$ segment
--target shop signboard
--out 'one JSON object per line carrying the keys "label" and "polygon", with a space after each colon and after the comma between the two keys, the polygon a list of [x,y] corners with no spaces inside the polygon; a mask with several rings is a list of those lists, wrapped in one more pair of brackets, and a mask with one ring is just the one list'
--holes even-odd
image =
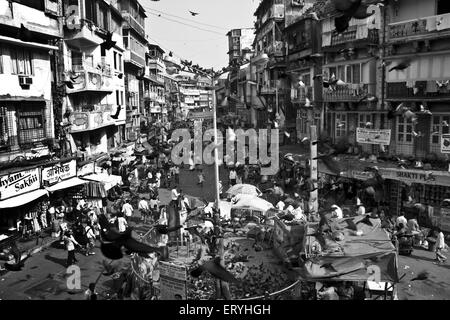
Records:
{"label": "shop signboard", "polygon": [[42,168],[42,185],[49,186],[59,182],[76,176],[77,172],[76,163],[75,159],[68,162],[62,163],[58,163],[48,167]]}
{"label": "shop signboard", "polygon": [[358,126],[356,133],[357,142],[360,143],[365,144],[386,145],[390,145],[391,135],[391,130],[389,129],[381,130],[383,129],[375,129],[359,128]]}
{"label": "shop signboard", "polygon": [[363,180],[363,181],[366,180],[370,179],[374,177],[374,174],[371,172],[358,171],[354,170],[353,172],[352,170],[352,176],[354,179]]}
{"label": "shop signboard", "polygon": [[173,264],[174,263],[159,261],[160,284],[161,300],[187,300],[187,271],[186,266]]}
{"label": "shop signboard", "polygon": [[441,153],[446,153],[446,154],[450,153],[450,134],[442,134],[441,139]]}
{"label": "shop signboard", "polygon": [[78,168],[78,176],[84,176],[89,175],[95,173],[95,164],[94,162],[90,162],[88,163],[87,163]]}
{"label": "shop signboard", "polygon": [[6,199],[39,189],[41,185],[40,176],[40,168],[35,168],[33,169],[25,170],[0,176],[0,200]]}
{"label": "shop signboard", "polygon": [[388,179],[400,181],[404,182],[408,184],[414,183],[423,184],[433,185],[450,186],[450,173],[446,172],[429,171],[417,170],[402,170],[390,168],[380,168],[380,173],[384,179]]}

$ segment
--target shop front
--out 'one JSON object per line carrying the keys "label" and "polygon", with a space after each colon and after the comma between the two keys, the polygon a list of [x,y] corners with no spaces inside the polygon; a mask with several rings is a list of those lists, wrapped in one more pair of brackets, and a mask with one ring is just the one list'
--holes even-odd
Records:
{"label": "shop front", "polygon": [[25,238],[33,235],[48,227],[46,214],[47,210],[45,205],[47,201],[48,191],[41,188],[41,172],[39,168],[27,168],[20,171],[12,171],[6,174],[0,175],[0,248],[19,238]]}

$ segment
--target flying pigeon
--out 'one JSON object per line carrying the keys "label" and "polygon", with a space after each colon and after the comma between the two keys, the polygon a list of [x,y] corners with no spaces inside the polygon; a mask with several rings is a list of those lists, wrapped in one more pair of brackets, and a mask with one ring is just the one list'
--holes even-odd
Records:
{"label": "flying pigeon", "polygon": [[443,82],[436,81],[436,85],[437,85],[439,89],[443,89],[441,88],[446,87],[449,85],[450,81],[450,80],[444,81],[446,82],[442,81]]}
{"label": "flying pigeon", "polygon": [[305,84],[301,79],[299,82],[299,86],[303,88],[307,86]]}
{"label": "flying pigeon", "polygon": [[432,115],[431,111],[426,107],[425,107],[422,105],[420,105],[420,112],[425,114]]}
{"label": "flying pigeon", "polygon": [[416,277],[411,280],[412,281],[420,280],[424,280],[428,279],[429,275],[430,274],[426,271],[423,271],[419,273]]}
{"label": "flying pigeon", "polygon": [[192,16],[196,16],[200,14],[192,11],[189,11]]}
{"label": "flying pigeon", "polygon": [[411,61],[410,60],[406,60],[399,63],[399,64],[389,69],[389,72],[394,71],[392,70],[402,71],[406,69],[411,65]]}
{"label": "flying pigeon", "polygon": [[105,40],[101,45],[102,48],[106,50],[110,50],[112,48],[116,45],[116,41],[112,41],[112,37],[113,35],[109,30],[106,35],[106,39]]}
{"label": "flying pigeon", "polygon": [[309,98],[305,98],[305,107],[311,107],[311,105],[312,107],[311,102]]}
{"label": "flying pigeon", "polygon": [[317,74],[313,76],[313,80],[315,80],[319,78],[322,78],[323,76],[323,74]]}
{"label": "flying pigeon", "polygon": [[225,282],[233,283],[234,282],[238,282],[238,280],[220,264],[220,257],[217,257],[201,264],[197,268],[193,269],[190,273],[191,276],[197,278],[205,271],[211,274],[212,276]]}
{"label": "flying pigeon", "polygon": [[368,128],[373,126],[373,123],[369,122],[368,122],[364,125]]}
{"label": "flying pigeon", "polygon": [[158,233],[163,235],[168,234],[172,232],[174,232],[182,228],[182,226],[180,225],[173,227],[169,227],[166,225],[156,225],[154,228]]}
{"label": "flying pigeon", "polygon": [[101,227],[101,250],[104,256],[113,260],[118,260],[123,257],[122,248],[125,247],[128,254],[134,253],[141,254],[146,254],[155,252],[160,253],[163,257],[166,253],[162,249],[153,247],[138,241],[132,237],[132,228],[127,228],[126,232],[120,233],[118,230],[113,224],[112,226],[104,215],[99,215],[99,223]]}
{"label": "flying pigeon", "polygon": [[117,120],[118,118],[122,107],[119,105],[117,107],[116,113],[113,115],[111,115],[111,118]]}
{"label": "flying pigeon", "polygon": [[18,32],[18,34],[17,38],[18,38],[22,41],[27,42],[31,42],[33,41],[33,37],[31,31],[24,26],[24,24],[21,24],[21,26]]}
{"label": "flying pigeon", "polygon": [[442,125],[446,127],[450,127],[449,126],[448,122],[444,120],[443,122],[442,120]]}
{"label": "flying pigeon", "polygon": [[320,20],[316,12],[311,12],[310,14],[311,18],[317,21],[319,21]]}

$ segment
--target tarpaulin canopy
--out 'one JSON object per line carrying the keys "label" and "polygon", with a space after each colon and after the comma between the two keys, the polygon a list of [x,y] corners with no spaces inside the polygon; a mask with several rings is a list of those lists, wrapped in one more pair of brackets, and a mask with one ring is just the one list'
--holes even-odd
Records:
{"label": "tarpaulin canopy", "polygon": [[243,194],[256,196],[260,196],[263,194],[262,193],[256,186],[248,184],[236,184],[228,189],[226,192],[227,195],[234,196],[239,194]]}
{"label": "tarpaulin canopy", "polygon": [[263,199],[259,198],[255,196],[240,194],[235,197],[232,205],[232,209],[245,209],[258,210],[264,212],[272,208],[274,208],[272,204],[269,202]]}
{"label": "tarpaulin canopy", "polygon": [[117,185],[121,185],[123,184],[121,176],[113,175],[109,175],[105,173],[101,174],[93,174],[86,176],[82,177],[83,179],[93,181],[102,182],[104,185],[106,191],[110,190],[112,188]]}
{"label": "tarpaulin canopy", "polygon": [[[380,281],[392,281],[397,282],[397,254],[389,236],[385,230],[381,228],[381,221],[377,218],[372,218],[367,215],[341,219],[334,219],[325,214],[320,224],[309,224],[304,250],[311,257],[305,264],[301,273],[305,278],[317,280],[323,278],[338,280],[349,280],[354,281],[371,280],[371,271],[380,273]],[[320,232],[327,229],[331,232]],[[319,258],[313,256],[320,256]]]}
{"label": "tarpaulin canopy", "polygon": [[48,194],[47,190],[41,189],[40,189],[30,192],[14,197],[1,201],[0,202],[0,209],[11,208],[18,207],[28,203]]}
{"label": "tarpaulin canopy", "polygon": [[89,182],[76,177],[74,177],[69,179],[68,179],[46,188],[49,192],[54,192],[60,190],[66,189],[72,187],[82,185],[87,183]]}
{"label": "tarpaulin canopy", "polygon": [[397,264],[397,256],[395,252],[389,252],[347,257],[348,256],[334,257],[327,256],[307,261],[303,267],[298,270],[301,276],[304,280],[322,281],[380,281],[398,283]]}

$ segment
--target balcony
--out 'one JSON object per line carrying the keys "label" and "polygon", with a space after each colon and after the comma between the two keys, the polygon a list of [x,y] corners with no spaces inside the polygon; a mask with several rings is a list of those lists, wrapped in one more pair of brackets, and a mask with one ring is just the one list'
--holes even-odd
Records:
{"label": "balcony", "polygon": [[72,133],[95,130],[106,126],[115,125],[116,121],[117,120],[110,118],[113,113],[113,105],[98,105],[90,107],[93,109],[93,111],[74,111],[70,117],[70,122],[72,123],[71,128]]}
{"label": "balcony", "polygon": [[272,95],[276,94],[277,90],[277,85],[276,81],[272,80],[268,81],[266,82],[268,83],[259,86],[259,94],[262,95]]}
{"label": "balcony", "polygon": [[398,22],[389,24],[388,27],[389,41],[393,42],[405,40],[425,40],[431,38],[441,37],[444,35],[450,35],[450,13],[427,17],[411,20]]}
{"label": "balcony", "polygon": [[284,20],[285,16],[285,5],[283,4],[273,4],[269,9],[262,17],[260,21],[259,26],[264,25],[268,20],[273,19],[277,21],[280,21]]}
{"label": "balcony", "polygon": [[266,52],[268,55],[283,56],[284,56],[285,52],[285,49],[284,42],[280,41],[274,41],[273,43],[266,48]]}
{"label": "balcony", "polygon": [[104,71],[102,70],[89,71],[85,69],[90,67],[89,66],[83,65],[73,65],[74,71],[71,75],[72,80],[73,88],[67,88],[67,94],[90,92],[98,92],[111,93],[113,90],[113,81],[111,75],[110,70],[108,71],[105,66]]}
{"label": "balcony", "polygon": [[[15,2],[4,1],[0,1],[0,25],[4,25],[17,28],[20,28],[22,24],[31,31],[53,37],[62,37],[62,30],[59,26],[58,20],[50,17],[43,11],[38,10]],[[51,2],[46,1],[45,11],[57,15],[58,11],[54,12],[54,6],[50,6]]]}
{"label": "balcony", "polygon": [[149,74],[147,75],[148,79],[149,79],[155,83],[160,85],[164,85],[165,84],[164,77],[163,77],[159,75],[151,74]]}
{"label": "balcony", "polygon": [[311,100],[313,99],[313,95],[312,86],[305,86],[307,87],[293,88],[291,91],[291,102],[294,103],[298,103],[302,104],[306,103],[306,99],[307,97],[310,101]]}
{"label": "balcony", "polygon": [[[336,31],[323,35],[322,42],[323,47],[332,47],[343,44],[352,43],[362,45],[375,44],[379,43],[379,29],[373,29],[367,30],[367,26],[364,25],[350,26],[346,31],[339,35]],[[362,31],[363,28],[366,31]]]}
{"label": "balcony", "polygon": [[80,58],[72,58],[72,71],[75,72],[81,72],[88,71],[90,72],[99,74],[106,77],[112,77],[111,69],[110,65],[103,62],[97,64],[92,61]]}
{"label": "balcony", "polygon": [[128,48],[124,53],[124,62],[133,64],[140,68],[144,67],[145,65],[145,58],[141,56],[136,52],[131,50]]}
{"label": "balcony", "polygon": [[396,100],[410,100],[414,101],[421,100],[450,100],[450,91],[448,87],[444,87],[441,89],[437,88],[431,92],[427,92],[427,81],[417,81],[415,85],[418,91],[414,94],[414,88],[408,88],[406,82],[393,82],[387,83],[387,99],[395,101]]}
{"label": "balcony", "polygon": [[323,100],[326,102],[357,102],[369,93],[369,84],[348,84],[345,86],[339,86],[333,91],[328,88],[323,88]]}
{"label": "balcony", "polygon": [[127,11],[122,11],[122,15],[126,23],[123,24],[123,28],[125,29],[129,29],[130,28],[137,32],[141,37],[145,38],[145,27],[139,24],[136,19],[131,16],[130,13],[126,12]]}

